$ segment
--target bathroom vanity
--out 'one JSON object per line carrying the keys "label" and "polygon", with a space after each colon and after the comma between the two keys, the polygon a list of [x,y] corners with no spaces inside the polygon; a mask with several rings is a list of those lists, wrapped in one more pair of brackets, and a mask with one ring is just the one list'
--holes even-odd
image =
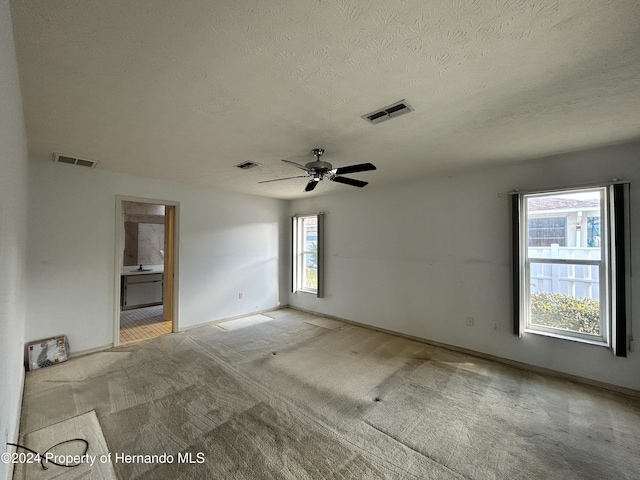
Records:
{"label": "bathroom vanity", "polygon": [[163,272],[155,270],[143,271],[134,271],[123,272],[121,276],[121,309],[125,310],[150,306],[159,305],[163,304]]}

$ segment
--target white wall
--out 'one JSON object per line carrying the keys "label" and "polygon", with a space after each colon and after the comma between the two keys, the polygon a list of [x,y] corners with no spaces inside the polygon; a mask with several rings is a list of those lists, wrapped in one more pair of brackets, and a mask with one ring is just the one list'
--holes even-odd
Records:
{"label": "white wall", "polygon": [[[29,162],[30,188],[28,258],[28,297],[26,339],[30,340],[63,333],[68,336],[72,352],[107,346],[113,342],[115,229],[116,195],[120,195],[179,202],[179,315],[181,328],[274,307],[287,302],[286,284],[281,277],[288,246],[286,213],[287,203],[282,201],[221,192],[210,189],[51,162]],[[238,299],[238,292],[244,292],[244,299]]]}
{"label": "white wall", "polygon": [[[640,353],[635,351],[626,358],[618,358],[605,348],[528,334],[521,338],[512,335],[511,308],[511,267],[510,198],[503,194],[512,190],[575,185],[618,178],[631,180],[632,263],[637,271],[640,267],[640,236],[636,230],[640,224],[640,143],[522,162],[507,166],[376,188],[373,172],[372,185],[361,190],[345,188],[343,195],[313,197],[292,202],[290,214],[326,211],[326,298],[320,299],[305,293],[290,294],[289,303],[294,306],[542,367],[634,389],[640,390]],[[640,338],[640,308],[636,306],[632,327]],[[635,281],[631,297],[640,299],[640,281]],[[475,316],[475,327],[466,326],[466,316]],[[500,324],[496,333],[490,326],[494,321]]]}
{"label": "white wall", "polygon": [[[20,400],[23,383],[23,345],[25,318],[25,287],[27,188],[27,154],[25,129],[12,31],[11,19],[8,0],[0,0],[0,366],[0,452],[8,451],[7,441],[16,443],[20,408]],[[0,479],[8,478],[11,472],[8,464],[0,462]]]}

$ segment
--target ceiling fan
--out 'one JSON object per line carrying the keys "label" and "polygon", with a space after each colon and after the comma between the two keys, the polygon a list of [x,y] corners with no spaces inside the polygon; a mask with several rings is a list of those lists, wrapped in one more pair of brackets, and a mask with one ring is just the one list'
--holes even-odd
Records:
{"label": "ceiling fan", "polygon": [[307,184],[305,188],[305,192],[312,191],[317,185],[322,180],[326,177],[331,181],[359,187],[367,186],[368,182],[341,176],[343,174],[347,174],[368,171],[377,169],[372,163],[365,163],[335,168],[329,163],[319,159],[324,153],[324,149],[320,148],[316,148],[311,151],[316,159],[304,165],[288,160],[282,160],[282,161],[293,165],[307,172],[306,175],[302,175],[263,181],[257,183],[264,183],[299,178],[312,177]]}

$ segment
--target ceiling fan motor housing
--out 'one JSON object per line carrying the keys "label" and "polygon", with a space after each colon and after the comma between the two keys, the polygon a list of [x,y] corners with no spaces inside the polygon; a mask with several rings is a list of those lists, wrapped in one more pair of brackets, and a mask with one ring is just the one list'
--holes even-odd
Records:
{"label": "ceiling fan motor housing", "polygon": [[317,160],[317,161],[310,162],[305,165],[306,168],[313,170],[317,172],[321,172],[325,173],[333,168],[331,163]]}

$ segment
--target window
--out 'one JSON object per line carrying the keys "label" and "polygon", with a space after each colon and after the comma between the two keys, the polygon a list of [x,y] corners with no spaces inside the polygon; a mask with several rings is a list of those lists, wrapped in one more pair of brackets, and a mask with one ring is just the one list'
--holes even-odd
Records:
{"label": "window", "polygon": [[525,332],[613,347],[617,355],[626,356],[626,324],[627,320],[626,279],[628,273],[625,248],[625,201],[628,184],[515,194],[513,206],[514,231],[514,330],[518,335]]}
{"label": "window", "polygon": [[293,293],[299,291],[316,294],[318,297],[322,297],[322,279],[323,275],[322,266],[322,238],[323,214],[312,215],[298,216],[293,217],[293,257],[292,261],[293,269],[292,275],[293,283]]}

